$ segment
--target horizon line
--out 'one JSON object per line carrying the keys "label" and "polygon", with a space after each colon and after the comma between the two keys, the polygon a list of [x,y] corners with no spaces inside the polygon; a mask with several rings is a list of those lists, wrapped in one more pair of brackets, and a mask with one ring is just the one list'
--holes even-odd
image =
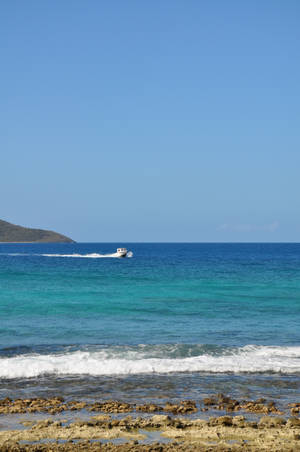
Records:
{"label": "horizon line", "polygon": [[117,241],[87,242],[76,241],[73,243],[84,244],[94,244],[101,243],[106,244],[104,243],[111,244],[123,243],[128,244],[300,244],[300,241],[298,242],[281,241],[275,242],[242,242],[238,241],[230,242],[212,242],[214,241],[208,242],[200,242],[190,241],[192,242],[184,241],[139,241],[135,242],[129,241]]}

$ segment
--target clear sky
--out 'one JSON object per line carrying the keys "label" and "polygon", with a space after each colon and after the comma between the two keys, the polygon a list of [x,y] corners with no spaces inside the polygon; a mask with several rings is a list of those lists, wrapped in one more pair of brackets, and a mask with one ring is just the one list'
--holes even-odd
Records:
{"label": "clear sky", "polygon": [[56,230],[81,241],[300,241],[300,0],[150,0],[80,0],[10,0],[0,2],[0,218],[21,225]]}

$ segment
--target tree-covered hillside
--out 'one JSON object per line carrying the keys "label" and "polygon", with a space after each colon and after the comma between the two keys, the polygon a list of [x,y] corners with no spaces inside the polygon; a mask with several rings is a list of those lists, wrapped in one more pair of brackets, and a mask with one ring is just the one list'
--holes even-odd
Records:
{"label": "tree-covered hillside", "polygon": [[27,228],[12,224],[6,221],[0,220],[0,242],[73,242],[73,240],[65,236],[55,232],[46,230],[38,229]]}

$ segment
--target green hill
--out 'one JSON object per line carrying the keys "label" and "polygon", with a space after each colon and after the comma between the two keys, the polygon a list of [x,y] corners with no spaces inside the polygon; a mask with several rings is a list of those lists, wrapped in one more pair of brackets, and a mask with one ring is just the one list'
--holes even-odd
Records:
{"label": "green hill", "polygon": [[0,242],[50,242],[67,242],[71,243],[75,241],[65,236],[55,232],[46,230],[38,229],[27,228],[12,224],[6,221],[0,220]]}

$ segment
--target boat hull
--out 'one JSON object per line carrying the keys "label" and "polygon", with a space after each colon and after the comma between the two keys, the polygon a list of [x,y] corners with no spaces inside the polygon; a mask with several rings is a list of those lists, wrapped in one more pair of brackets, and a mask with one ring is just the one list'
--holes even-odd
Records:
{"label": "boat hull", "polygon": [[121,258],[125,258],[127,256],[127,252],[121,253],[122,252],[118,252],[114,253],[108,256],[112,257]]}
{"label": "boat hull", "polygon": [[116,253],[118,257],[123,258],[125,258],[127,254],[127,252],[123,253]]}

